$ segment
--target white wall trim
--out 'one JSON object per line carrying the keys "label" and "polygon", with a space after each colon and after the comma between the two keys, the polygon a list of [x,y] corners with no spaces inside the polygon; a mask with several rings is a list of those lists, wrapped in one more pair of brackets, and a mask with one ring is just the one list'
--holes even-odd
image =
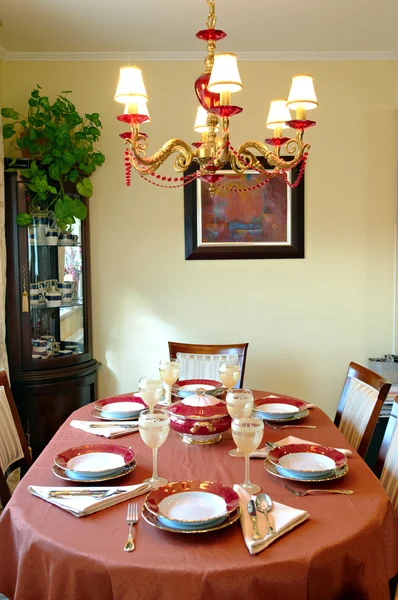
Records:
{"label": "white wall trim", "polygon": [[[203,52],[102,52],[8,52],[0,45],[0,58],[5,61],[18,62],[32,61],[43,62],[49,61],[74,62],[86,61],[117,62],[190,62],[198,61],[203,62],[204,58]],[[238,52],[239,61],[266,62],[329,61],[363,61],[398,60],[398,51],[377,51],[373,52],[363,51],[355,51],[351,52],[339,51],[322,52],[312,51],[303,51],[299,52],[289,51],[279,52]]]}

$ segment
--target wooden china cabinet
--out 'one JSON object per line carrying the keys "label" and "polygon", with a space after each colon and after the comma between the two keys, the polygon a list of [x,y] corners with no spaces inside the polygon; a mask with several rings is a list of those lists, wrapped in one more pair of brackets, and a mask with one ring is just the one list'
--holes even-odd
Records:
{"label": "wooden china cabinet", "polygon": [[[5,172],[5,224],[7,255],[6,328],[6,338],[12,391],[35,459],[72,411],[96,399],[96,383],[99,364],[92,356],[89,220],[77,221],[69,239],[58,238],[51,220],[38,219],[34,227],[24,227],[16,225],[16,215],[20,212],[28,212],[29,192],[22,177],[16,172]],[[14,167],[27,168],[29,163],[28,159],[20,159]],[[77,196],[87,204],[87,200],[79,196],[74,188],[67,191],[70,196]]]}

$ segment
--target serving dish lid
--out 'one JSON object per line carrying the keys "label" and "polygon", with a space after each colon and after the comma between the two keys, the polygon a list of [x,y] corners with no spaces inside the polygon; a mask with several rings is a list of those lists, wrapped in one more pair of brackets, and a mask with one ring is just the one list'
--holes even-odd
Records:
{"label": "serving dish lid", "polygon": [[186,418],[198,420],[204,420],[221,418],[229,416],[226,404],[215,397],[201,393],[189,396],[182,400],[171,405],[167,410],[172,414],[182,418]]}

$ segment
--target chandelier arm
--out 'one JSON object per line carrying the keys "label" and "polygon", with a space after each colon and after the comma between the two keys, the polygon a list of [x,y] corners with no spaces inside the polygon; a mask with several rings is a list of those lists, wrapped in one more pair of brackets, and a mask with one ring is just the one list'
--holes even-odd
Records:
{"label": "chandelier arm", "polygon": [[177,153],[174,163],[174,169],[178,172],[183,172],[188,168],[196,157],[196,151],[192,149],[185,141],[174,138],[165,143],[159,150],[149,157],[146,156],[147,138],[146,134],[141,134],[136,126],[132,128],[133,135],[131,140],[128,140],[130,148],[130,161],[133,167],[140,173],[151,173],[156,171],[172,154]]}
{"label": "chandelier arm", "polygon": [[290,170],[299,164],[303,157],[304,153],[309,152],[310,144],[302,144],[301,140],[293,139],[286,143],[287,150],[289,154],[296,152],[294,159],[290,161],[287,161],[277,153],[268,149],[266,145],[261,142],[253,140],[244,143],[236,149],[237,155],[233,156],[234,170],[243,173],[249,169],[254,169],[260,172],[266,172],[267,170],[257,159],[255,155],[248,148],[253,148],[259,154],[266,159],[270,166],[283,170]]}

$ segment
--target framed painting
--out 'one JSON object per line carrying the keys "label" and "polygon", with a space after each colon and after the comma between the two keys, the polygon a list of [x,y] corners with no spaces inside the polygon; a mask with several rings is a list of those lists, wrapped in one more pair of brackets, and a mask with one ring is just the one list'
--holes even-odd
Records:
{"label": "framed painting", "polygon": [[[236,174],[227,165],[217,173],[225,176],[217,183],[214,197],[210,196],[208,182],[197,179],[184,187],[185,260],[246,259],[304,258],[304,175],[297,187],[291,190],[281,175],[276,176],[268,183],[254,190],[246,190],[264,180],[264,175],[254,171],[248,171],[244,174]],[[290,183],[295,181],[298,174],[298,167],[288,173]],[[193,173],[197,167],[190,167],[186,174]],[[263,165],[267,166],[266,161],[259,158]]]}

